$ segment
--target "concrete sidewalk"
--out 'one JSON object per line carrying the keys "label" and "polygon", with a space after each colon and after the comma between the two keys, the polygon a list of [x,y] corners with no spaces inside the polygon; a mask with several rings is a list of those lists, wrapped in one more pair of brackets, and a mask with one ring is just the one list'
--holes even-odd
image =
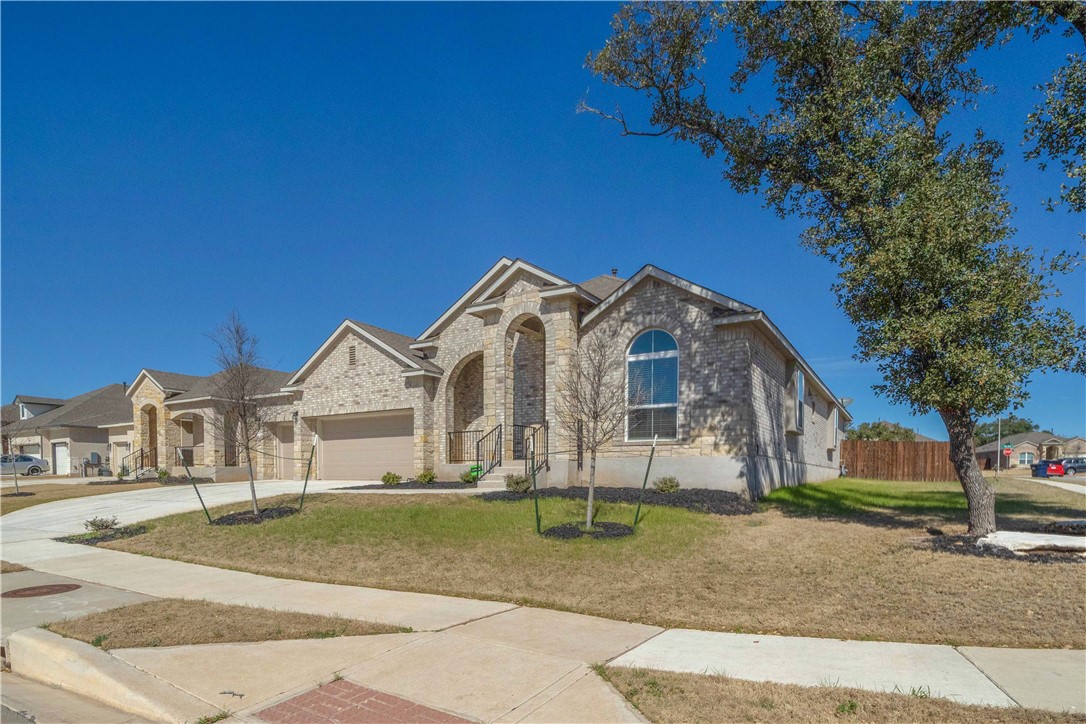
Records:
{"label": "concrete sidewalk", "polygon": [[[336,673],[359,685],[462,716],[484,720],[584,720],[589,710],[600,720],[630,721],[637,717],[588,667],[596,663],[726,675],[744,679],[808,685],[838,685],[883,691],[923,691],[968,703],[1002,706],[1029,705],[1060,711],[1086,711],[1086,652],[970,648],[671,630],[498,602],[280,579],[52,541],[51,537],[80,531],[85,517],[116,514],[126,524],[198,507],[190,488],[160,488],[71,500],[27,508],[0,518],[5,559],[44,572],[148,596],[188,598],[349,617],[412,627],[417,633],[379,637],[115,651],[116,657],[218,707],[227,705],[221,691],[246,692],[245,712],[299,695]],[[201,486],[209,505],[247,499],[249,487],[245,483]],[[262,497],[300,490],[298,483],[261,483]],[[343,482],[311,483],[311,492],[328,492]]]}

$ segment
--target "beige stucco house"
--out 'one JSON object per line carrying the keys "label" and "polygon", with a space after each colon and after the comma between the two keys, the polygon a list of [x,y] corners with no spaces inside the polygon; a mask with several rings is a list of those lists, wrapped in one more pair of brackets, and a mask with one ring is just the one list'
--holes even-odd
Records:
{"label": "beige stucco house", "polygon": [[65,476],[97,473],[108,468],[127,453],[132,437],[132,423],[131,410],[123,384],[111,384],[68,399],[60,399],[19,395],[14,399],[15,418],[3,428],[11,451],[38,456],[49,462],[50,473]]}

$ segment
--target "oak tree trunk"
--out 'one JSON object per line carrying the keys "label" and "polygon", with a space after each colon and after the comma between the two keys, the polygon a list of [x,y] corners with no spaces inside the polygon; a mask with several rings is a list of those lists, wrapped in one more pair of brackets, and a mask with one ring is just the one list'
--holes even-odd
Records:
{"label": "oak tree trunk", "polygon": [[986,535],[996,530],[995,504],[994,488],[985,480],[976,459],[974,437],[975,420],[967,412],[954,410],[945,410],[940,413],[949,435],[950,459],[955,469],[967,500],[968,508],[968,532],[974,535]]}

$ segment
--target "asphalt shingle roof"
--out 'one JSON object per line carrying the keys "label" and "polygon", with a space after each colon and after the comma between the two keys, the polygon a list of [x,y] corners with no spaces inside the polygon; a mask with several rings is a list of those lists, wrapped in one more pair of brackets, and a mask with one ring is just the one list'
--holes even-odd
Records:
{"label": "asphalt shingle roof", "polygon": [[21,429],[34,429],[64,427],[97,427],[102,425],[115,423],[120,424],[132,422],[132,402],[125,394],[125,387],[121,384],[111,384],[71,398],[67,400],[61,400],[61,406],[24,421],[14,423]]}
{"label": "asphalt shingle roof", "polygon": [[425,358],[421,352],[410,348],[410,344],[416,342],[414,338],[356,320],[350,320],[350,322],[363,329],[402,355],[411,359],[428,371],[440,372],[443,370],[431,361]]}
{"label": "asphalt shingle roof", "polygon": [[1048,432],[1038,431],[1019,433],[1003,437],[1001,441],[994,441],[975,448],[978,453],[997,451],[1001,442],[1002,445],[1009,445],[1013,447],[1023,443],[1040,444],[1052,440],[1058,443],[1066,442],[1067,438],[1060,437]]}
{"label": "asphalt shingle roof", "polygon": [[[204,377],[196,377],[185,375],[172,375],[177,378],[186,377],[190,379],[184,392],[167,399],[167,403],[172,403],[203,398],[211,396],[215,393],[218,387],[219,380],[224,373],[220,372]],[[285,385],[293,373],[261,368],[255,368],[261,378],[256,385],[261,394],[277,392]],[[152,377],[159,381],[158,373],[148,370]]]}
{"label": "asphalt shingle roof", "polygon": [[620,287],[626,280],[626,279],[611,275],[601,275],[585,281],[578,284],[581,288],[602,300],[607,297]]}

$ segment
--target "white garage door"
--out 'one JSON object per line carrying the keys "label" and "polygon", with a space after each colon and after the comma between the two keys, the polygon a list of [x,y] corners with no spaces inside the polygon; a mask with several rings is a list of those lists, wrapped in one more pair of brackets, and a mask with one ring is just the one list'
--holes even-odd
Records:
{"label": "white garage door", "polygon": [[406,477],[413,475],[413,411],[397,411],[389,413],[374,413],[346,418],[326,418],[322,419],[320,450],[320,478],[327,480],[379,480],[384,473],[390,471]]}

